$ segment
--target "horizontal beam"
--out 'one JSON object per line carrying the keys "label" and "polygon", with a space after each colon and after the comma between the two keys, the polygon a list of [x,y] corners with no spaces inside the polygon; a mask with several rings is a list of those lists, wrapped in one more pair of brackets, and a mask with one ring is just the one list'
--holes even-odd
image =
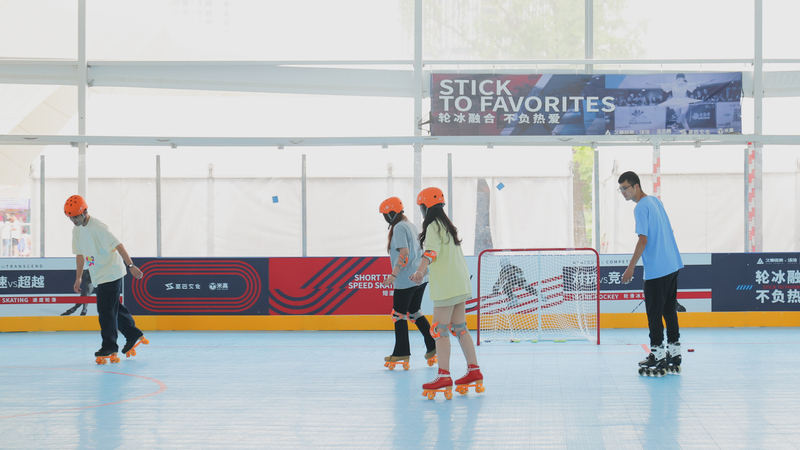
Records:
{"label": "horizontal beam", "polygon": [[[140,61],[88,62],[87,77],[89,86],[172,89],[224,92],[250,92],[411,98],[414,96],[413,83],[413,62],[409,60],[387,60],[383,61],[231,61],[146,62]],[[424,97],[429,95],[430,74],[434,72],[445,73],[449,71],[462,74],[485,73],[490,70],[498,74],[561,73],[567,74],[575,72],[574,66],[592,63],[594,74],[618,74],[619,69],[603,70],[602,65],[671,65],[702,64],[703,71],[714,70],[708,65],[732,63],[752,64],[752,60],[540,60],[426,61],[423,76],[425,82]],[[0,59],[0,84],[71,85],[78,85],[78,62],[67,60]],[[763,93],[765,97],[800,97],[800,71],[764,71]],[[743,90],[746,97],[753,97],[752,72],[743,71]],[[642,67],[637,69],[627,69],[626,74],[648,74],[656,72]],[[686,67],[674,67],[674,71],[693,73]],[[800,60],[774,60],[783,63],[800,63]],[[545,70],[537,66],[551,66]]]}
{"label": "horizontal beam", "polygon": [[762,145],[800,145],[800,136],[768,135],[761,136],[734,134],[726,135],[679,135],[669,136],[647,135],[549,136],[441,136],[347,137],[165,137],[109,136],[45,135],[0,135],[0,145],[61,145],[76,146],[80,143],[84,142],[91,146],[143,146],[192,147],[275,147],[279,148],[296,147],[355,146],[410,146],[415,144],[430,145],[477,146],[577,146],[672,145],[746,145],[751,142]]}

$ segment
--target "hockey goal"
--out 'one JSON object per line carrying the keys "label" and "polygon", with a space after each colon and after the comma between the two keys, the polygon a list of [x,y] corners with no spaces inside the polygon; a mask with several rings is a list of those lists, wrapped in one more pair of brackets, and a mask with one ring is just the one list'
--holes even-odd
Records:
{"label": "hockey goal", "polygon": [[478,344],[494,341],[523,341],[587,339],[600,345],[599,320],[599,254],[592,248],[558,249],[493,249],[484,251],[479,255],[478,270]]}

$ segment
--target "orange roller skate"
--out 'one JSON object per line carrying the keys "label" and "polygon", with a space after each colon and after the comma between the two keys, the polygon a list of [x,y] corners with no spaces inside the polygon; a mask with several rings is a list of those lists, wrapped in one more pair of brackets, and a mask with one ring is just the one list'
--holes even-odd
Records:
{"label": "orange roller skate", "polygon": [[385,362],[384,367],[390,368],[388,369],[393,371],[397,364],[402,364],[404,370],[409,370],[410,366],[410,355],[406,356],[389,356],[385,357]]}
{"label": "orange roller skate", "polygon": [[436,350],[434,347],[434,349],[426,353],[424,357],[427,361],[428,366],[432,366],[438,362],[438,357],[436,354]]}
{"label": "orange roller skate", "polygon": [[468,372],[461,378],[455,381],[456,391],[460,394],[465,396],[468,392],[470,387],[474,387],[476,393],[481,393],[485,391],[483,384],[483,377],[478,365],[470,364],[468,367]]}
{"label": "orange roller skate", "polygon": [[448,400],[452,399],[452,388],[453,382],[449,372],[442,369],[439,369],[437,378],[431,382],[423,384],[423,391],[422,395],[427,397],[429,399],[434,399],[437,392],[443,392],[446,399]]}
{"label": "orange roller skate", "polygon": [[124,347],[123,347],[122,351],[126,356],[128,358],[137,354],[135,349],[139,344],[143,344],[148,345],[150,341],[143,336],[145,335],[141,335],[136,341],[128,341]]}
{"label": "orange roller skate", "polygon": [[101,349],[95,353],[96,358],[95,362],[99,365],[104,365],[108,363],[119,363],[121,359],[117,356],[117,352],[108,350]]}

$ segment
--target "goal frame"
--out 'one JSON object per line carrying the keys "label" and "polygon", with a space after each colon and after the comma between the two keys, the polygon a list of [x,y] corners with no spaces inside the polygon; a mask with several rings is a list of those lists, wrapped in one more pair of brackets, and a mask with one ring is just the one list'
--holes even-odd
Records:
{"label": "goal frame", "polygon": [[595,291],[596,299],[597,316],[596,323],[596,344],[600,346],[600,260],[599,253],[594,248],[501,248],[499,249],[487,249],[482,251],[478,256],[478,260],[477,287],[478,291],[477,320],[477,345],[480,346],[480,325],[482,301],[481,294],[481,279],[480,275],[481,271],[482,257],[484,253],[501,252],[520,252],[575,251],[588,251],[594,253],[596,260],[597,274],[596,293]]}

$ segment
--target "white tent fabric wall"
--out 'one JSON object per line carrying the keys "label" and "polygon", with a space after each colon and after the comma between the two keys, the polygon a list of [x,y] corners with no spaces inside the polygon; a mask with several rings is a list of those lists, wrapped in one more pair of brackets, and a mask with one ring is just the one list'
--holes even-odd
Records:
{"label": "white tent fabric wall", "polygon": [[[573,199],[572,178],[568,173],[560,176],[528,178],[510,177],[494,178],[489,180],[491,193],[491,223],[493,244],[495,248],[558,248],[574,246],[573,225]],[[496,189],[500,181],[505,186],[501,189]]]}
{"label": "white tent fabric wall", "polygon": [[[213,241],[210,248],[216,257],[251,256],[299,256],[302,250],[301,221],[301,183],[299,179],[278,178],[256,179],[245,179],[226,178],[214,179],[213,220]],[[183,256],[186,243],[176,245],[165,249],[164,256]],[[174,218],[180,229],[186,223],[186,217],[192,217],[192,210],[186,216]],[[205,240],[199,245],[205,250],[203,256],[208,253]],[[183,232],[191,237],[196,232]],[[170,203],[181,198],[176,195]],[[204,206],[210,202],[205,197]],[[197,230],[197,234],[203,234],[203,230]],[[273,203],[273,197],[277,197],[277,201]],[[170,180],[174,183],[182,180]],[[198,223],[198,228],[204,226]],[[191,190],[197,191],[196,187]]]}
{"label": "white tent fabric wall", "polygon": [[[744,252],[745,189],[744,182],[744,148],[728,147],[702,148],[661,146],[661,198],[669,215],[681,251],[687,253]],[[602,248],[603,253],[631,253],[636,243],[632,202],[626,202],[619,192],[617,179],[621,173],[631,170],[639,174],[643,190],[648,194],[653,194],[653,177],[652,146],[620,148],[602,148],[600,152],[600,205]],[[800,239],[796,225],[800,206],[800,166],[800,150],[774,146],[763,149],[763,201],[764,251],[800,251]]]}

